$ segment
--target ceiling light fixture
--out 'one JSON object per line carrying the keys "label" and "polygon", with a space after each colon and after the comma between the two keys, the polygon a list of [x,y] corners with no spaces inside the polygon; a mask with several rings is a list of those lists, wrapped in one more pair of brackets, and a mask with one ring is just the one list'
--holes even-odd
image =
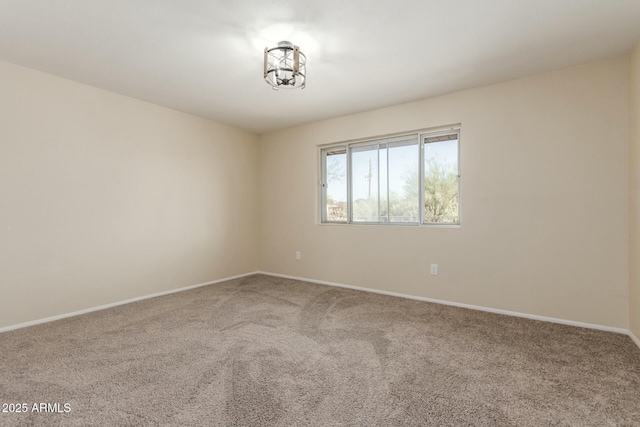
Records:
{"label": "ceiling light fixture", "polygon": [[291,42],[285,41],[280,41],[277,47],[269,48],[265,48],[264,53],[264,79],[275,90],[282,88],[290,89],[293,88],[304,88],[306,81],[306,57],[300,50],[298,46],[294,46]]}

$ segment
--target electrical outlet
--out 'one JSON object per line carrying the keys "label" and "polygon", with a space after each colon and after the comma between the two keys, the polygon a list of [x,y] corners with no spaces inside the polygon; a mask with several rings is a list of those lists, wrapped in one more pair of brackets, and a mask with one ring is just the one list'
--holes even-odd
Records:
{"label": "electrical outlet", "polygon": [[430,267],[430,274],[433,275],[438,275],[438,264],[431,264]]}
{"label": "electrical outlet", "polygon": [[297,260],[301,260],[301,253],[300,251],[296,251],[295,255],[296,259]]}

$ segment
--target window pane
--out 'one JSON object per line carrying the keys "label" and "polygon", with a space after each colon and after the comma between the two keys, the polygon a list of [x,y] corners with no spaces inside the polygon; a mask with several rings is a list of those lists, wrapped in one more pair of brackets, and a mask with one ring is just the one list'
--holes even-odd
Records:
{"label": "window pane", "polygon": [[390,144],[388,158],[389,180],[389,222],[396,223],[418,223],[419,221],[419,155],[419,147],[417,137],[412,140],[401,142],[403,143]]}
{"label": "window pane", "polygon": [[326,152],[326,168],[325,172],[326,182],[326,221],[331,222],[347,222],[347,166],[346,162],[347,158],[345,149],[332,151]]}
{"label": "window pane", "polygon": [[458,139],[457,134],[451,134],[424,138],[424,181],[425,223],[459,223],[458,206]]}
{"label": "window pane", "polygon": [[378,144],[374,145],[362,146],[354,147],[351,151],[351,172],[352,206],[352,222],[379,222],[378,183]]}

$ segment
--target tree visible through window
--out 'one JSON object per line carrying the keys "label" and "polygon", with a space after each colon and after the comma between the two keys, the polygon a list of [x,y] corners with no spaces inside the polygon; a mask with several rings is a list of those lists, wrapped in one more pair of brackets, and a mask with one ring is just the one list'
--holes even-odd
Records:
{"label": "tree visible through window", "polygon": [[322,222],[336,222],[362,224],[417,224],[421,223],[442,224],[459,224],[459,207],[458,128],[445,131],[429,132],[355,143],[326,148],[321,151],[322,169]]}
{"label": "tree visible through window", "polygon": [[458,170],[458,133],[435,136],[423,136],[424,206],[424,223],[459,223],[458,210],[459,199]]}

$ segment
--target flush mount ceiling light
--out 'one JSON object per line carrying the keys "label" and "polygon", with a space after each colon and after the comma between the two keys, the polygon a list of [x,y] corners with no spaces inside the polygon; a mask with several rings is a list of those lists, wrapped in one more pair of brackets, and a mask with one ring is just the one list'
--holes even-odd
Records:
{"label": "flush mount ceiling light", "polygon": [[280,41],[277,47],[269,48],[265,48],[264,53],[264,79],[275,90],[282,88],[290,89],[293,88],[304,88],[306,81],[306,57],[300,50],[298,46],[294,46],[291,42],[285,41]]}

